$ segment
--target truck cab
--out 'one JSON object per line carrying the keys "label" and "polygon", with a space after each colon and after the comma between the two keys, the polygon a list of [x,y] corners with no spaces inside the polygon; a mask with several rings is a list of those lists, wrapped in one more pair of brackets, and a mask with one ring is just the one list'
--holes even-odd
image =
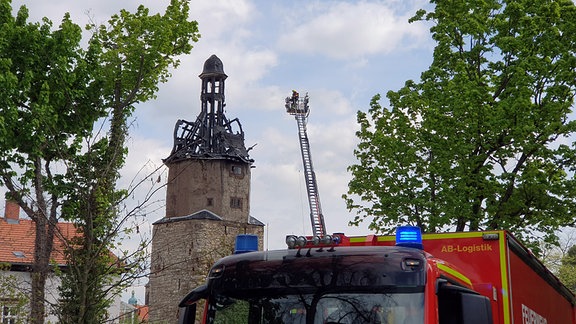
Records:
{"label": "truck cab", "polygon": [[[308,239],[297,247],[298,238],[286,238],[292,248],[284,250],[252,252],[237,254],[220,259],[211,269],[206,283],[189,293],[180,304],[180,323],[194,323],[201,318],[201,323],[373,323],[415,324],[454,323],[493,323],[490,299],[473,290],[472,282],[455,266],[434,257],[420,248],[414,246],[414,242],[401,242],[395,246],[358,246],[340,245],[344,238],[334,235],[325,245]],[[203,312],[197,314],[197,306],[203,303]]]}

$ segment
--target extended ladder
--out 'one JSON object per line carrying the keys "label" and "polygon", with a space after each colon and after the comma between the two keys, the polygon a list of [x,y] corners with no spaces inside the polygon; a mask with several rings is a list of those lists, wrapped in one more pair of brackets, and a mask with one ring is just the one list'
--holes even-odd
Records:
{"label": "extended ladder", "polygon": [[309,142],[307,135],[306,124],[309,111],[308,102],[309,98],[307,93],[304,98],[299,98],[298,92],[294,91],[291,97],[286,98],[286,109],[289,114],[294,115],[298,125],[298,131],[304,169],[305,178],[310,211],[310,217],[314,236],[322,238],[326,233],[325,225],[321,207],[316,178],[313,166]]}

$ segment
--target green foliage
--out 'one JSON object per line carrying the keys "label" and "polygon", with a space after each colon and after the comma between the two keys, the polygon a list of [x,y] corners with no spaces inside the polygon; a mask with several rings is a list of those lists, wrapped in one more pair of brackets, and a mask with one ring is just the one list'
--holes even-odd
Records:
{"label": "green foliage", "polygon": [[[81,29],[71,22],[68,14],[64,17],[58,29],[52,31],[52,23],[45,19],[42,23],[27,23],[28,12],[25,7],[20,8],[16,17],[12,17],[9,2],[3,0],[0,8],[5,11],[0,14],[3,18],[0,30],[0,49],[2,60],[0,67],[0,85],[3,89],[0,95],[0,105],[3,121],[1,128],[0,151],[0,164],[3,174],[9,175],[12,166],[16,165],[25,169],[18,180],[23,185],[22,192],[30,192],[29,185],[35,175],[32,157],[39,156],[47,162],[61,161],[78,152],[81,139],[91,133],[94,121],[104,114],[102,110],[94,109],[98,106],[98,97],[90,95],[88,62],[83,59],[83,52],[80,47]],[[52,183],[48,183],[47,191],[58,190]],[[90,98],[94,105],[85,105],[86,98]]]}
{"label": "green foliage", "polygon": [[576,246],[574,242],[576,238],[576,231],[572,228],[564,228],[559,234],[559,240],[558,244],[542,244],[542,260],[546,267],[559,278],[562,283],[566,286],[574,293],[576,293]]}
{"label": "green foliage", "polygon": [[[166,82],[170,76],[169,67],[176,67],[180,64],[177,55],[189,53],[192,48],[191,42],[196,42],[199,37],[196,21],[188,21],[189,10],[188,1],[172,0],[164,15],[157,14],[150,16],[147,8],[140,6],[135,14],[122,9],[119,14],[112,16],[107,25],[97,26],[93,25],[88,27],[95,31],[91,44],[101,50],[101,57],[103,66],[101,80],[104,84],[103,94],[110,108],[120,103],[127,107],[135,103],[155,98],[159,82]],[[124,91],[119,97],[114,91],[119,86],[126,90],[139,89],[136,91]]]}
{"label": "green foliage", "polygon": [[131,283],[130,276],[141,270],[143,250],[129,256],[114,257],[108,252],[119,243],[120,230],[128,218],[120,213],[120,206],[128,197],[127,190],[116,190],[116,182],[127,153],[125,142],[128,130],[127,122],[134,110],[134,104],[155,98],[159,82],[166,82],[170,74],[168,69],[178,67],[178,56],[189,53],[198,37],[197,22],[188,21],[188,1],[172,0],[164,15],[157,14],[150,16],[147,8],[140,6],[135,14],[124,10],[111,18],[106,26],[89,26],[94,32],[90,42],[89,52],[99,61],[95,83],[99,85],[103,105],[110,119],[108,135],[94,140],[85,154],[77,155],[70,162],[66,179],[74,184],[68,192],[62,210],[63,217],[74,222],[83,235],[72,242],[67,252],[70,262],[70,271],[64,273],[62,285],[61,322],[66,323],[101,323],[107,316],[106,311],[112,297]]}
{"label": "green foliage", "polygon": [[10,323],[19,324],[23,324],[28,322],[26,320],[28,311],[27,307],[29,300],[26,293],[20,289],[23,285],[15,276],[9,274],[10,264],[0,264],[0,306],[9,307],[10,314],[17,317],[16,321]]}
{"label": "green foliage", "polygon": [[248,322],[250,311],[250,303],[244,300],[231,300],[226,303],[221,303],[223,304],[219,310],[216,317],[214,320],[214,324],[233,324],[237,323],[239,324]]}
{"label": "green foliage", "polygon": [[563,264],[569,265],[576,266],[576,245],[572,245],[568,250],[566,255],[564,259],[562,260]]}
{"label": "green foliage", "polygon": [[560,259],[561,262],[558,268],[557,275],[560,280],[576,295],[576,245],[572,245]]}
{"label": "green foliage", "polygon": [[345,198],[349,208],[358,211],[352,225],[369,219],[371,229],[387,233],[400,224],[415,224],[430,232],[449,229],[468,230],[507,228],[526,242],[533,242],[541,232],[547,241],[555,241],[554,233],[560,226],[574,224],[576,205],[576,183],[572,175],[576,167],[576,149],[569,139],[576,130],[576,122],[569,119],[576,90],[576,9],[573,1],[491,0],[458,2],[432,1],[436,9],[432,12],[419,11],[412,21],[425,20],[435,23],[430,29],[436,44],[430,69],[422,73],[420,82],[408,81],[400,90],[387,92],[390,108],[381,107],[379,94],[373,97],[368,112],[358,112],[360,143],[354,153],[360,163],[348,167],[353,176]]}
{"label": "green foliage", "polygon": [[80,152],[83,139],[91,133],[94,122],[105,113],[100,104],[100,97],[92,84],[94,61],[86,56],[80,45],[82,29],[72,22],[66,14],[57,28],[53,28],[52,23],[46,19],[39,23],[28,23],[28,9],[22,6],[14,18],[9,0],[0,0],[0,89],[0,114],[2,121],[0,125],[0,185],[6,186],[9,196],[16,201],[36,224],[35,257],[33,266],[30,323],[40,323],[44,322],[44,287],[50,268],[50,259],[59,202],[65,195],[64,190],[70,185],[64,180],[66,171],[63,166]]}
{"label": "green foliage", "polygon": [[[63,219],[74,223],[80,235],[67,242],[68,269],[62,272],[62,302],[59,314],[63,323],[102,323],[106,317],[106,309],[115,293],[129,283],[135,271],[141,271],[142,251],[116,258],[108,252],[117,246],[122,228],[130,215],[120,215],[120,206],[128,197],[128,192],[115,187],[127,153],[125,142],[128,132],[128,121],[138,103],[154,99],[160,82],[166,82],[170,76],[170,69],[178,67],[178,56],[189,53],[199,37],[196,21],[188,21],[189,9],[188,0],[172,0],[164,14],[149,15],[149,10],[141,5],[134,14],[123,9],[103,26],[90,25],[91,37],[86,48],[81,48],[82,30],[66,13],[57,29],[47,18],[39,23],[28,23],[28,9],[22,6],[14,18],[9,0],[0,0],[0,130],[0,185],[6,186],[12,199],[16,200],[36,225],[36,257],[33,270],[31,323],[42,323],[44,316],[44,284],[50,269],[53,235],[61,236],[56,227],[57,222]],[[110,127],[105,134],[97,133]]]}
{"label": "green foliage", "polygon": [[574,257],[566,256],[563,260],[563,262],[559,269],[557,275],[560,280],[572,291],[572,293],[576,294],[576,258]]}

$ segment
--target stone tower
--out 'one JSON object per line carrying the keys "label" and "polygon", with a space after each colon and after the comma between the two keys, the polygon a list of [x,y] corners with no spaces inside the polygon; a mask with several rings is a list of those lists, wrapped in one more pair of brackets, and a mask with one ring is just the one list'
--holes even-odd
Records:
{"label": "stone tower", "polygon": [[250,186],[252,161],[244,144],[244,133],[238,118],[230,120],[224,115],[225,101],[225,81],[227,76],[224,72],[222,61],[213,54],[205,63],[203,71],[199,76],[202,81],[201,94],[201,111],[194,123],[178,119],[174,132],[174,145],[171,153],[164,161],[168,168],[168,176],[165,217],[155,222],[153,226],[151,269],[149,284],[150,321],[154,323],[176,323],[178,318],[178,303],[191,290],[205,281],[208,270],[214,261],[233,252],[234,241],[237,234],[257,234],[262,242],[264,224],[250,216]]}

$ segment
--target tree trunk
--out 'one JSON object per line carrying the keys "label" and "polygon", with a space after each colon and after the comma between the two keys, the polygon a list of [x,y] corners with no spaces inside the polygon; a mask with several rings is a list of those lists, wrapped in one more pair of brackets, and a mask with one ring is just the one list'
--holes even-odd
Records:
{"label": "tree trunk", "polygon": [[52,249],[54,233],[53,225],[49,222],[45,216],[41,215],[35,220],[36,232],[34,262],[32,269],[31,297],[30,304],[31,311],[30,316],[30,323],[35,324],[43,324],[45,317],[45,287],[47,278],[51,270],[50,267],[50,257]]}
{"label": "tree trunk", "polygon": [[53,247],[54,229],[56,225],[56,213],[55,197],[52,197],[53,204],[49,211],[44,194],[43,177],[41,159],[37,156],[34,161],[34,169],[35,175],[34,182],[34,186],[36,194],[36,206],[33,210],[29,208],[25,208],[28,214],[35,223],[36,232],[35,237],[34,263],[32,267],[31,299],[30,304],[30,323],[35,324],[43,324],[45,316],[45,287],[47,278],[50,271],[50,259]]}

